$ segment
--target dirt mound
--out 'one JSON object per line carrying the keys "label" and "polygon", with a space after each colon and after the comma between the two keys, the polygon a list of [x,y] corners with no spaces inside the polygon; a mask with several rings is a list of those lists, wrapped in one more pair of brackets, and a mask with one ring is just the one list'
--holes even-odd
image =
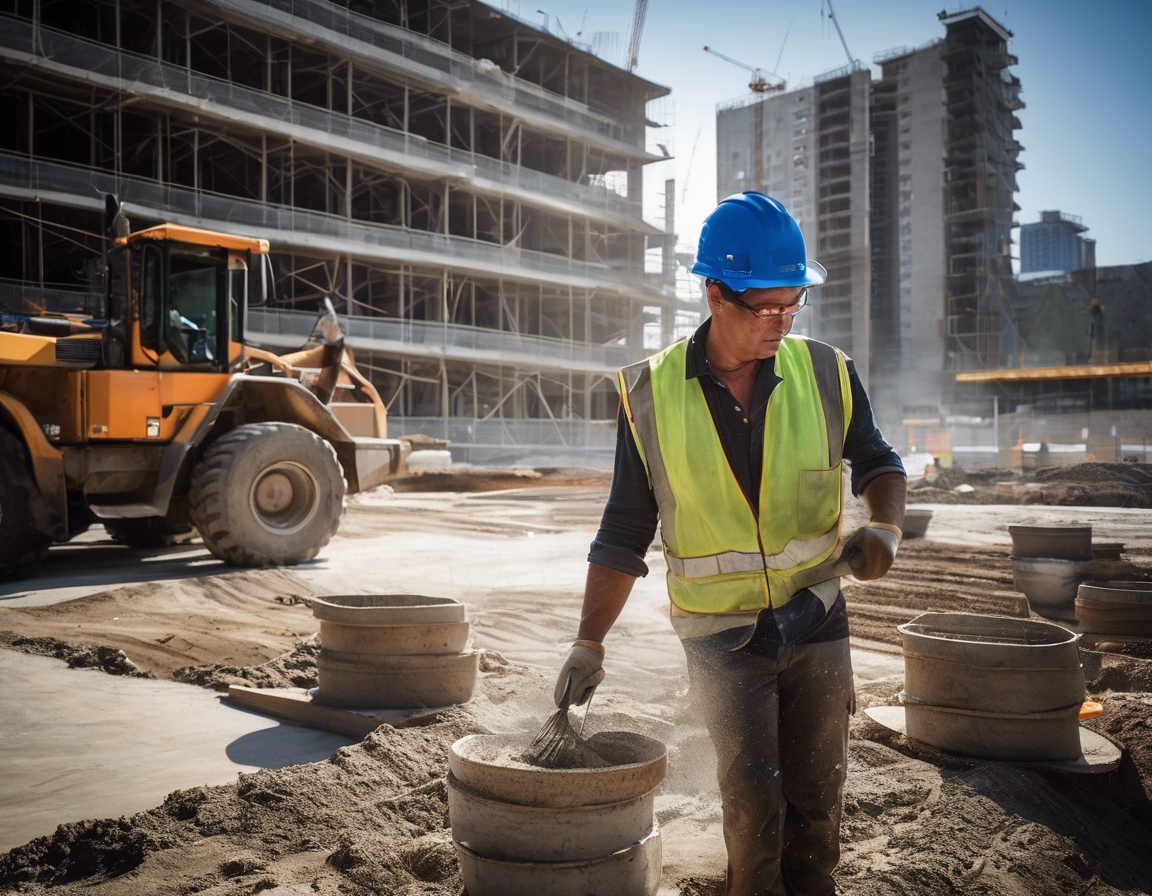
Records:
{"label": "dirt mound", "polygon": [[317,661],[320,651],[319,638],[315,636],[300,643],[292,650],[264,664],[244,667],[217,663],[183,667],[175,670],[172,675],[173,680],[225,692],[233,685],[258,688],[312,688],[318,685]]}
{"label": "dirt mound", "polygon": [[274,659],[319,629],[306,599],[313,593],[311,586],[292,571],[276,569],[235,572],[179,580],[128,585],[62,603],[34,607],[0,608],[0,627],[16,630],[25,638],[72,645],[103,644],[120,651],[139,669],[165,679],[182,667],[226,661],[237,666],[258,666]]}
{"label": "dirt mound", "polygon": [[1108,506],[1142,508],[1152,508],[1152,464],[1081,463],[1072,465],[1041,468],[1036,473],[1037,483],[1051,489],[1053,498],[1046,503],[1074,506]]}
{"label": "dirt mound", "polygon": [[1037,470],[1035,476],[1038,482],[1108,483],[1123,483],[1141,486],[1152,486],[1152,464],[1126,464],[1091,462],[1075,464],[1045,467]]}
{"label": "dirt mound", "polygon": [[27,637],[11,631],[0,631],[0,647],[32,655],[47,656],[63,660],[72,668],[93,668],[114,675],[151,678],[150,673],[140,671],[122,650],[110,646],[72,643],[49,637]]}
{"label": "dirt mound", "polygon": [[293,889],[310,885],[313,892],[458,894],[461,885],[446,825],[447,798],[444,774],[446,749],[457,737],[482,731],[463,712],[453,712],[428,727],[398,730],[384,725],[359,744],[341,749],[325,762],[241,775],[236,785],[173,792],[159,808],[127,818],[62,825],[53,835],[37,839],[0,857],[0,888],[20,886],[23,892],[69,892],[185,893],[209,890],[234,880],[241,888],[226,891],[253,893],[283,885]]}

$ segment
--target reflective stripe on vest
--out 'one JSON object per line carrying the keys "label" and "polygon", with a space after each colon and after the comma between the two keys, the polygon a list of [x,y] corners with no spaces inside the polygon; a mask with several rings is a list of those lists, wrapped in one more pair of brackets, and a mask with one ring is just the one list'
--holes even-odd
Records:
{"label": "reflective stripe on vest", "polygon": [[[793,574],[831,555],[838,539],[841,502],[840,470],[846,421],[851,415],[851,396],[845,361],[837,350],[826,344],[789,336],[777,356],[777,374],[782,377],[766,407],[764,473],[757,511],[750,507],[727,462],[698,381],[685,379],[686,342],[678,343],[658,355],[621,371],[619,384],[627,416],[658,504],[669,575],[669,591],[675,604],[690,612],[727,612],[784,604],[794,593],[788,581]],[[656,407],[661,393],[671,405]],[[788,433],[770,444],[775,432]],[[661,441],[660,418],[666,430]],[[653,376],[662,377],[654,389]]]}

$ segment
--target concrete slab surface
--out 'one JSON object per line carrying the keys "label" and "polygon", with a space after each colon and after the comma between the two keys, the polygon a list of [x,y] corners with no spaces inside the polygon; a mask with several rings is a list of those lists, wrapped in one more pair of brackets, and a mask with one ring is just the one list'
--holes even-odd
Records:
{"label": "concrete slab surface", "polygon": [[352,739],[293,725],[224,704],[215,692],[174,682],[119,678],[95,671],[71,669],[57,659],[0,651],[0,810],[0,852],[53,832],[60,823],[133,814],[156,807],[171,790],[232,782],[239,773],[322,760]]}

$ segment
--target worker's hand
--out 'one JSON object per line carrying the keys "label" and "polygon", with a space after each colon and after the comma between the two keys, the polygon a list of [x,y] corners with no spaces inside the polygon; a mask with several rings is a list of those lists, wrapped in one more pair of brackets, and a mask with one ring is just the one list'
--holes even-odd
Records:
{"label": "worker's hand", "polygon": [[853,567],[853,578],[864,581],[877,579],[885,575],[893,563],[900,540],[897,526],[880,523],[873,523],[859,529],[851,535],[845,543],[842,556],[847,557],[856,556],[849,561]]}
{"label": "worker's hand", "polygon": [[598,641],[578,640],[572,646],[565,661],[560,670],[554,692],[554,699],[557,706],[561,706],[569,675],[572,679],[569,695],[569,705],[582,706],[591,696],[597,686],[603,681],[605,674],[602,667],[604,656],[604,648]]}

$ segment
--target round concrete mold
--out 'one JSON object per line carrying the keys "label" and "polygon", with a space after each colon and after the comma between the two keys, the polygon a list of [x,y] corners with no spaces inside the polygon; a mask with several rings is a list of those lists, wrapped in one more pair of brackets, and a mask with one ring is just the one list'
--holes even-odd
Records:
{"label": "round concrete mold", "polygon": [[314,702],[332,706],[354,708],[433,708],[465,703],[472,698],[479,665],[480,651],[467,651],[455,654],[419,654],[390,656],[381,654],[344,654],[328,652],[322,647],[317,663],[318,686]]}
{"label": "round concrete mold", "polygon": [[541,893],[562,896],[656,896],[661,874],[660,836],[653,814],[653,792],[666,775],[667,748],[655,739],[629,732],[601,732],[587,739],[587,746],[613,764],[602,768],[548,769],[530,765],[521,758],[526,746],[522,736],[474,735],[460,739],[449,749],[449,820],[468,896],[534,896]]}
{"label": "round concrete mold", "polygon": [[452,599],[403,594],[341,595],[313,599],[313,613],[320,621],[321,650],[317,661],[319,681],[315,702],[342,707],[375,708],[414,708],[437,707],[466,702],[472,697],[480,654],[465,649],[471,633],[465,605]]}
{"label": "round concrete mold", "polygon": [[1039,621],[961,613],[928,613],[898,627],[903,639],[906,695],[917,701],[969,710],[1008,713],[1035,713],[1080,706],[1085,696],[1085,683],[1079,660],[1077,636],[1058,626]]}
{"label": "round concrete mold", "polygon": [[667,752],[664,743],[633,732],[601,732],[587,739],[586,745],[614,764],[606,768],[590,769],[547,769],[531,765],[518,758],[526,745],[518,735],[474,735],[463,738],[453,744],[449,754],[450,770],[458,782],[489,798],[518,805],[560,808],[585,805],[605,805],[638,797],[654,789],[664,778],[667,768]]}
{"label": "round concrete mold", "polygon": [[1092,546],[1092,555],[1094,560],[1121,560],[1125,545],[1123,543],[1111,542],[1094,542]]}
{"label": "round concrete mold", "polygon": [[1014,588],[1026,595],[1031,607],[1043,615],[1072,620],[1074,616],[1074,604],[1079,584],[1092,576],[1095,566],[1104,561],[1078,561],[1050,558],[1029,558],[1011,557]]}
{"label": "round concrete mold", "polygon": [[919,508],[912,508],[906,510],[902,528],[902,537],[906,539],[924,537],[927,531],[929,523],[932,517],[933,511],[929,509]]}
{"label": "round concrete mold", "polygon": [[449,774],[448,789],[450,823],[454,839],[479,854],[493,859],[562,862],[602,858],[634,844],[640,836],[652,827],[654,790],[635,798],[614,803],[560,808],[523,806],[486,798],[466,787]]}
{"label": "round concrete mold", "polygon": [[1047,622],[959,613],[926,613],[897,628],[903,636],[905,661],[904,705],[908,736],[940,748],[985,758],[1023,761],[1076,759],[1080,754],[1079,709],[1086,693],[1075,634]]}
{"label": "round concrete mold", "polygon": [[351,595],[335,595],[312,599],[313,615],[322,622],[333,622],[351,625],[400,625],[465,622],[468,618],[466,605],[453,599],[409,594],[355,594]]}
{"label": "round concrete mold", "polygon": [[599,896],[655,896],[659,888],[662,866],[661,843],[659,829],[654,827],[642,840],[624,849],[599,859],[569,862],[541,862],[500,860],[482,856],[456,841],[455,845],[467,896]]}
{"label": "round concrete mold", "polygon": [[1076,617],[1082,630],[1087,633],[1152,638],[1152,581],[1113,582],[1086,582],[1080,585],[1075,603]]}
{"label": "round concrete mold", "polygon": [[1039,526],[1012,525],[1008,527],[1013,546],[1012,554],[1013,558],[1048,558],[1075,561],[1089,561],[1093,559],[1091,526],[1069,525]]}

